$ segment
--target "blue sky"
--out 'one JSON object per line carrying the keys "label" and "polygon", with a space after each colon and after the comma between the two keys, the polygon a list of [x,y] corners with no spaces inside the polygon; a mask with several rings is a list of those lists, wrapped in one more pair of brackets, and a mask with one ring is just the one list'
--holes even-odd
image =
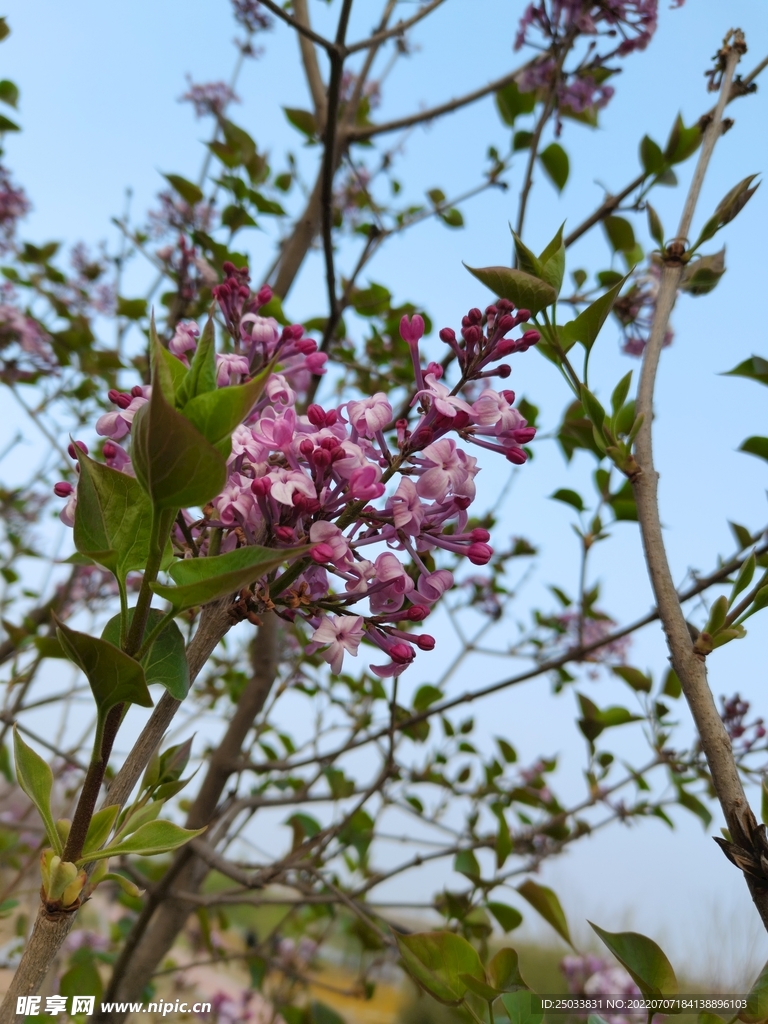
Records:
{"label": "blue sky", "polygon": [[[6,160],[35,205],[22,234],[28,239],[117,243],[109,218],[122,213],[126,187],[133,190],[132,210],[139,221],[162,184],[161,171],[197,176],[208,131],[177,98],[186,90],[185,74],[200,82],[229,77],[235,59],[233,23],[225,0],[104,3],[94,1],[10,0],[5,7],[13,34],[0,50],[1,74],[19,84],[21,136],[9,139]],[[765,393],[749,382],[718,376],[754,351],[766,354],[762,301],[766,276],[759,250],[766,220],[766,192],[761,189],[741,216],[723,232],[729,270],[712,296],[681,299],[673,318],[677,338],[662,360],[656,428],[663,518],[676,577],[715,566],[718,553],[731,553],[728,518],[755,528],[765,519],[766,466],[735,451],[745,436],[765,432]],[[572,226],[600,202],[604,188],[617,190],[638,172],[637,144],[646,131],[662,144],[678,111],[690,124],[713,103],[702,75],[727,28],[743,27],[750,48],[743,65],[747,71],[768,51],[768,6],[749,0],[689,0],[681,10],[660,9],[660,29],[649,51],[628,59],[598,132],[567,123],[561,142],[571,155],[571,177],[561,196],[539,175],[533,192],[525,236],[532,249],[545,245],[564,218]],[[745,887],[694,818],[679,812],[679,831],[669,835],[657,821],[631,830],[613,829],[543,869],[542,881],[555,885],[573,919],[591,917],[610,929],[628,924],[667,940],[672,955],[698,962],[693,938],[753,913]],[[522,175],[522,157],[512,170],[508,193],[490,192],[467,204],[465,232],[430,221],[392,242],[370,267],[370,280],[385,282],[397,298],[423,304],[438,325],[455,325],[469,306],[485,304],[489,295],[462,268],[509,262],[509,230]],[[419,50],[392,70],[379,117],[390,118],[463,92],[516,66],[510,45],[523,4],[506,0],[451,0],[413,36]],[[527,589],[515,615],[525,618],[531,603],[547,602],[546,583],[557,582],[574,591],[578,569],[569,509],[547,499],[558,486],[583,487],[591,466],[584,456],[567,469],[553,442],[541,441],[534,462],[519,472],[500,528],[542,543],[539,582]],[[509,139],[489,99],[407,138],[399,175],[416,198],[435,185],[454,195],[478,183],[488,143],[503,147]],[[290,147],[308,169],[315,158],[287,124],[280,107],[309,105],[292,34],[280,27],[263,38],[264,56],[246,64],[237,88],[243,102],[231,111],[279,165]],[[573,738],[573,695],[550,699],[546,682],[504,694],[476,710],[482,728],[495,733],[504,719],[525,760],[562,748],[567,771],[579,772],[581,753]],[[719,143],[701,199],[698,226],[735,181],[766,166],[765,83],[757,94],[731,106],[736,127]],[[593,574],[605,587],[601,605],[620,619],[645,612],[651,600],[635,526],[624,523],[595,555]],[[748,639],[713,656],[710,668],[715,695],[741,690],[766,715],[764,625],[756,618]],[[511,385],[541,407],[544,430],[552,428],[568,396],[553,367],[531,352],[515,363]],[[598,343],[594,385],[603,396],[634,363],[620,354],[616,329],[609,323]],[[325,298],[319,258],[303,269],[287,308],[294,319],[317,314]],[[609,251],[599,230],[569,252],[568,268],[609,266]],[[662,673],[666,658],[659,631],[653,628],[635,641],[633,663]],[[658,190],[653,202],[671,236],[682,204],[682,189]],[[247,244],[255,280],[271,260],[270,236],[256,232]],[[379,11],[370,0],[357,0],[349,36],[354,39],[368,32]],[[473,666],[453,684],[459,693],[477,670],[490,680],[511,674],[510,664],[500,659]],[[482,500],[492,501],[500,479],[491,466],[478,479]],[[603,705],[626,696],[606,680],[593,696]],[[447,650],[422,667],[412,683],[435,676],[447,654]],[[322,29],[333,11],[312,0],[309,6]],[[756,963],[768,955],[765,937],[749,939]],[[148,276],[135,264],[128,279],[138,294]],[[641,755],[642,741],[626,738],[626,756]],[[343,271],[355,258],[347,248],[339,259]],[[686,163],[679,176],[685,185],[693,166]]]}

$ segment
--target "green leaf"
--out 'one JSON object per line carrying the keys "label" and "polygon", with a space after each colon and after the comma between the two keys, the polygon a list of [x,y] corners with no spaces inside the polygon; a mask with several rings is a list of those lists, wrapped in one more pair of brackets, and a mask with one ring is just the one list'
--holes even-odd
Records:
{"label": "green leaf", "polygon": [[346,1024],[343,1018],[331,1008],[325,1004],[315,1000],[310,1004],[309,1017],[310,1024]]}
{"label": "green leaf", "polygon": [[664,231],[663,226],[657,213],[650,203],[646,203],[646,207],[648,220],[648,225],[651,236],[662,250],[664,246]]}
{"label": "green leaf", "polygon": [[624,405],[630,388],[633,371],[629,371],[619,382],[612,393],[611,400],[612,409],[614,417]]}
{"label": "green leaf", "polygon": [[689,128],[685,127],[680,115],[678,115],[670,134],[664,154],[666,162],[673,164],[683,162],[697,150],[702,140],[702,131],[698,124]]}
{"label": "green leaf", "polygon": [[56,992],[66,998],[69,1005],[72,1006],[71,999],[76,996],[93,996],[97,1005],[100,1003],[102,994],[102,982],[93,957],[73,960],[73,966],[62,975]]}
{"label": "green leaf", "polygon": [[614,251],[629,252],[635,248],[636,242],[633,228],[630,222],[622,217],[612,215],[603,219],[603,225],[611,245]]}
{"label": "green leaf", "polygon": [[531,113],[535,105],[535,92],[521,92],[516,82],[512,81],[496,92],[495,97],[497,108],[504,123],[511,127],[518,115]]}
{"label": "green leaf", "polygon": [[487,965],[487,978],[491,985],[499,992],[506,992],[513,991],[520,987],[526,987],[519,970],[518,955],[514,949],[508,948],[502,948],[494,956]]}
{"label": "green leaf", "polygon": [[666,674],[662,691],[663,695],[676,699],[680,697],[682,690],[680,681],[675,671],[670,667]]}
{"label": "green leaf", "polygon": [[191,206],[198,204],[203,198],[203,192],[199,186],[176,174],[163,174],[165,178],[176,192],[180,195],[183,200]]}
{"label": "green leaf", "polygon": [[472,268],[464,264],[470,273],[490,289],[496,296],[505,298],[514,303],[516,307],[529,310],[534,317],[545,308],[554,304],[558,295],[552,286],[523,271],[505,267]]}
{"label": "green leaf", "polygon": [[495,846],[497,868],[501,868],[512,851],[513,845],[507,821],[502,810],[497,813],[499,825]]}
{"label": "green leaf", "polygon": [[541,253],[538,258],[541,266],[541,275],[545,281],[553,287],[559,295],[562,285],[565,269],[565,246],[563,240],[563,232],[564,224],[562,224],[556,234]]}
{"label": "green leaf", "polygon": [[18,125],[3,115],[0,115],[0,132],[13,131],[19,131],[20,129]]}
{"label": "green leaf", "polygon": [[481,982],[485,982],[485,974],[477,952],[467,940],[453,933],[437,931],[407,935],[394,935],[407,972],[431,995],[440,1002],[450,1005],[458,1005],[468,988],[459,975],[470,975]]}
{"label": "green leaf", "polygon": [[537,278],[543,279],[543,265],[537,256],[525,245],[520,237],[512,230],[510,225],[514,242],[517,266],[520,270]]}
{"label": "green leaf", "polygon": [[489,910],[505,932],[509,932],[515,929],[522,923],[523,917],[521,913],[515,908],[499,902],[494,901],[487,904]]}
{"label": "green leaf", "polygon": [[523,130],[514,133],[512,147],[514,153],[529,148],[533,139],[533,132]]}
{"label": "green leaf", "polygon": [[147,300],[143,298],[128,299],[123,297],[118,297],[116,305],[116,315],[130,320],[137,321],[146,316],[147,310]]}
{"label": "green leaf", "polygon": [[267,379],[273,370],[268,367],[247,383],[224,387],[198,394],[183,407],[182,414],[200,433],[211,445],[218,446],[224,442],[228,442],[235,427],[244,420],[260,397]]}
{"label": "green leaf", "polygon": [[637,692],[641,692],[650,693],[652,688],[652,679],[647,675],[634,668],[627,666],[616,666],[612,668],[613,673],[625,681],[631,688]]}
{"label": "green leaf", "polygon": [[755,455],[763,459],[768,460],[768,437],[752,436],[744,441],[740,447],[739,451]]}
{"label": "green leaf", "polygon": [[[184,639],[178,625],[171,621],[163,629],[154,641],[151,648],[141,661],[147,685],[160,684],[177,700],[185,700],[189,689],[189,670],[186,656]],[[107,622],[102,633],[102,638],[119,647],[120,639],[120,615],[116,615]],[[147,633],[157,626],[164,614],[158,609],[151,609],[147,621]],[[128,612],[128,626],[132,620],[135,609],[131,608]]]}
{"label": "green leaf", "polygon": [[440,213],[441,220],[448,226],[452,228],[461,228],[464,224],[464,219],[460,210],[456,208],[451,208]]}
{"label": "green leaf", "polygon": [[509,1024],[542,1024],[543,1015],[539,998],[528,991],[522,990],[502,995],[501,1000],[509,1019]]}
{"label": "green leaf", "polygon": [[192,399],[199,395],[216,390],[217,386],[217,379],[215,357],[214,323],[210,316],[203,330],[190,366],[183,379],[176,389],[175,404],[180,410]]}
{"label": "green leaf", "polygon": [[123,584],[128,572],[145,567],[149,551],[152,511],[151,506],[142,488],[134,477],[92,460],[75,445],[80,471],[77,488],[78,501],[75,516],[73,539],[78,552],[94,560],[114,573]]}
{"label": "green leaf", "polygon": [[519,886],[517,890],[523,897],[555,930],[567,943],[573,947],[566,918],[559,900],[554,891],[529,879]]}
{"label": "green leaf", "polygon": [[684,267],[679,286],[681,290],[694,296],[706,295],[714,289],[725,272],[725,248],[716,253],[692,260]]}
{"label": "green leaf", "polygon": [[665,163],[663,154],[659,145],[655,142],[646,134],[641,141],[640,146],[640,157],[643,168],[647,175],[657,175],[663,171]]}
{"label": "green leaf", "polygon": [[747,997],[747,1009],[738,1013],[738,1019],[746,1024],[762,1024],[768,1017],[768,963],[766,963],[757,979],[752,986]]}
{"label": "green leaf", "polygon": [[161,819],[146,823],[126,838],[101,850],[93,852],[79,861],[78,865],[87,862],[116,856],[131,855],[150,856],[176,849],[202,833],[206,829],[187,830],[167,820]]}
{"label": "green leaf", "polygon": [[757,355],[753,355],[752,357],[744,361],[723,375],[731,375],[745,377],[751,379],[768,386],[768,361]]}
{"label": "green leaf", "polygon": [[94,813],[91,819],[83,847],[83,854],[87,854],[100,848],[106,841],[115,823],[120,809],[119,805],[109,805]]}
{"label": "green leaf", "polygon": [[568,489],[559,489],[550,496],[551,499],[563,502],[573,507],[580,512],[584,511],[585,507],[582,497],[575,491]]}
{"label": "green leaf", "polygon": [[54,617],[57,635],[66,654],[87,676],[101,718],[114,706],[124,702],[133,703],[146,707],[154,706],[148,690],[141,665],[113,644],[105,640],[75,631]]}
{"label": "green leaf", "polygon": [[283,107],[287,120],[302,133],[310,139],[314,139],[317,135],[317,124],[315,116],[309,111],[297,108]]}
{"label": "green leaf", "polygon": [[50,805],[53,775],[50,767],[20,736],[17,726],[13,727],[15,768],[18,784],[35,806],[41,818],[50,844],[59,857],[63,853],[63,847],[52,814]]}
{"label": "green leaf", "polygon": [[187,419],[173,408],[164,394],[162,351],[152,323],[151,334],[153,350],[153,386],[150,401],[140,409],[133,421],[131,455],[137,478],[157,509],[170,509],[204,505],[221,491],[226,480],[226,460]]}
{"label": "green leaf", "polygon": [[747,528],[742,525],[729,521],[729,525],[734,535],[736,542],[739,546],[738,550],[741,551],[752,545],[754,541],[750,532]]}
{"label": "green leaf", "polygon": [[247,546],[225,554],[204,558],[186,559],[171,566],[169,573],[176,583],[175,587],[154,583],[151,588],[158,596],[168,601],[176,612],[204,604],[237,591],[253,583],[266,573],[286,562],[304,554],[309,550],[309,546],[286,549],[274,549],[255,546]]}
{"label": "green leaf", "polygon": [[581,342],[589,353],[601,329],[611,310],[626,279],[623,277],[577,316],[575,320],[565,324],[561,330],[564,339],[571,344]]}
{"label": "green leaf", "polygon": [[676,995],[678,991],[677,980],[673,969],[662,950],[653,940],[635,932],[610,933],[589,922],[591,926],[598,936],[625,968],[644,995],[658,997],[664,995]]}
{"label": "green leaf", "polygon": [[17,104],[19,96],[19,91],[17,86],[12,81],[5,79],[0,82],[0,101],[15,108]]}
{"label": "green leaf", "polygon": [[453,867],[456,872],[463,874],[471,880],[476,881],[481,878],[481,873],[479,865],[474,853],[470,850],[462,850],[455,857]]}
{"label": "green leaf", "polygon": [[704,804],[696,797],[692,794],[681,788],[678,791],[678,803],[692,813],[699,817],[702,822],[704,828],[708,829],[712,821],[712,815]]}
{"label": "green leaf", "polygon": [[552,143],[539,153],[539,159],[545,171],[557,189],[561,192],[566,184],[569,174],[569,158],[564,149],[557,143]]}

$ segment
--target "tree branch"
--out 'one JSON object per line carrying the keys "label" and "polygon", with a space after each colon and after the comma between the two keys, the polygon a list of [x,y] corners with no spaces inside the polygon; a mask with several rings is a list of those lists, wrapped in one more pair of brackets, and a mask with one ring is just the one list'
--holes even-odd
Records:
{"label": "tree branch", "polygon": [[[327,122],[327,113],[326,92],[316,52],[312,38],[297,28],[300,50],[308,85],[314,106],[318,128],[322,130]],[[296,23],[311,31],[310,20],[307,5],[307,0],[292,0]]]}
{"label": "tree branch", "polygon": [[[295,30],[299,34],[328,51],[332,50],[334,45],[331,41],[313,31],[309,25],[302,22],[299,17],[293,17],[273,0],[260,0],[264,7]],[[294,9],[296,4],[294,1]]]}
{"label": "tree branch", "polygon": [[[747,801],[729,738],[709,687],[704,657],[694,648],[674,585],[663,539],[658,502],[658,473],[654,467],[652,433],[655,382],[661,349],[684,265],[673,253],[664,263],[651,333],[645,350],[637,400],[637,414],[644,419],[636,441],[636,459],[640,468],[633,481],[641,534],[650,578],[674,668],[696,725],[715,789],[733,841],[739,848],[752,850],[752,839],[757,823]],[[734,42],[728,49],[720,94],[713,118],[706,129],[699,158],[678,230],[678,245],[688,234],[703,180],[716,142],[721,133],[723,111],[729,96],[734,72],[743,49],[743,38],[738,32]],[[754,901],[764,925],[768,930],[768,889],[745,875]]]}
{"label": "tree branch", "polygon": [[379,46],[388,39],[399,36],[429,15],[446,0],[432,0],[410,18],[401,20],[391,28],[377,31],[367,38],[349,45],[346,49],[347,54],[352,54],[361,50]]}

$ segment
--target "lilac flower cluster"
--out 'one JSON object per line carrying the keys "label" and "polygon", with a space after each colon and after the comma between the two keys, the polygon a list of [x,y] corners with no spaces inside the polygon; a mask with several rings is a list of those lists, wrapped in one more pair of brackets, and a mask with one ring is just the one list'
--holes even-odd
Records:
{"label": "lilac flower cluster", "polygon": [[[612,311],[619,321],[623,335],[622,350],[625,354],[637,357],[642,356],[649,337],[656,309],[656,304],[660,283],[660,265],[652,261],[647,270],[637,275],[631,287],[615,303]],[[663,342],[664,347],[670,346],[674,338],[674,330],[668,326]]]}
{"label": "lilac flower cluster", "polygon": [[[615,73],[616,69],[607,69],[607,62],[646,48],[656,30],[658,21],[658,0],[539,0],[528,5],[519,24],[514,46],[519,50],[526,44],[543,51],[519,76],[518,85],[521,91],[549,90],[555,81],[557,106],[577,115],[604,108],[616,91],[604,82],[608,73]],[[577,68],[567,71],[557,55],[570,48],[580,36],[589,39],[587,50]],[[606,49],[600,50],[599,38],[609,41]],[[684,0],[676,0],[674,6],[681,6]]]}
{"label": "lilac flower cluster", "polygon": [[37,321],[16,306],[8,302],[0,302],[0,353],[2,353],[2,369],[0,375],[4,381],[27,380],[41,371],[53,373],[55,361],[48,334]]}
{"label": "lilac flower cluster", "polygon": [[[617,627],[617,623],[608,616],[594,612],[592,616],[582,616],[578,611],[567,611],[557,617],[558,622],[564,627],[568,648],[571,649],[582,646],[587,647],[607,639]],[[582,661],[595,663],[624,664],[631,642],[631,637],[625,636],[608,641],[601,646],[583,655]]]}
{"label": "lilac flower cluster", "polygon": [[23,189],[14,186],[11,180],[9,171],[0,164],[0,253],[8,252],[12,248],[18,220],[25,216],[30,208],[30,203]]}
{"label": "lilac flower cluster", "polygon": [[[627,972],[622,968],[592,954],[587,955],[567,956],[560,962],[560,969],[565,978],[571,994],[597,997],[610,995],[632,997],[639,997],[641,992]],[[630,1018],[617,1014],[605,1015],[604,1019],[610,1024],[630,1024]],[[588,1017],[588,1011],[582,1015]]]}
{"label": "lilac flower cluster", "polygon": [[750,702],[743,700],[737,692],[732,698],[721,697],[722,710],[720,714],[736,754],[747,754],[759,740],[766,736],[766,728],[763,717],[758,717],[752,722],[744,721],[750,709]]}
{"label": "lilac flower cluster", "polygon": [[[320,651],[335,673],[341,672],[345,653],[356,655],[364,638],[387,658],[371,670],[380,677],[397,676],[413,662],[417,649],[432,650],[434,638],[410,632],[412,625],[423,621],[453,581],[452,571],[434,565],[440,550],[478,566],[487,564],[493,553],[488,530],[469,527],[468,509],[474,498],[477,461],[456,439],[502,454],[511,464],[522,464],[535,431],[514,407],[515,393],[486,387],[471,404],[458,396],[464,382],[509,376],[510,366],[498,361],[537,343],[539,334],[530,329],[514,340],[507,335],[531,316],[502,299],[482,312],[474,308],[463,318],[460,338],[448,327],[439,333],[461,369],[461,381],[452,389],[442,381],[443,367],[434,361],[422,367],[419,345],[425,329],[421,316],[403,317],[399,333],[409,349],[415,380],[413,400],[420,417],[412,427],[406,419],[394,420],[392,406],[383,392],[327,408],[315,403],[300,412],[300,397],[312,375],[323,374],[327,357],[299,325],[282,326],[260,311],[273,295],[267,286],[252,294],[247,271],[226,263],[226,280],[212,289],[221,317],[234,343],[232,351],[217,355],[218,387],[234,386],[270,368],[260,399],[233,433],[225,489],[199,514],[182,511],[187,529],[173,535],[178,549],[191,556],[187,539],[191,535],[200,554],[206,554],[209,528],[223,530],[222,553],[248,543],[290,548],[305,544],[311,547],[301,572],[280,597],[278,613],[291,621],[304,620],[312,631],[308,652]],[[107,465],[132,474],[130,452],[119,443],[128,437],[135,414],[150,397],[150,387],[137,385],[129,392],[108,392],[115,409],[99,418],[95,430],[108,439],[102,449]],[[199,330],[195,322],[178,323],[168,350],[185,365],[197,345]],[[68,501],[61,518],[73,523],[77,496],[71,485],[62,481],[54,490]],[[271,607],[259,589],[254,599]]]}
{"label": "lilac flower cluster", "polygon": [[234,91],[224,81],[218,81],[206,83],[194,83],[188,75],[188,90],[179,98],[179,102],[188,102],[192,104],[196,118],[200,118],[209,115],[216,117],[221,117],[231,102],[240,103],[240,99]]}

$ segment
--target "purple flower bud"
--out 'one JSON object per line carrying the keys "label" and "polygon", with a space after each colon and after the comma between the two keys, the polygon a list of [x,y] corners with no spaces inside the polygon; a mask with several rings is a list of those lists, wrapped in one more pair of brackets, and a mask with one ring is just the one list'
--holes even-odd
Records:
{"label": "purple flower bud", "polygon": [[454,331],[450,328],[446,327],[447,328],[442,328],[439,332],[439,337],[444,343],[451,344],[456,342],[456,336]]}
{"label": "purple flower bud", "polygon": [[527,461],[528,456],[522,448],[512,448],[506,451],[506,460],[516,465],[521,465]]}
{"label": "purple flower bud", "polygon": [[334,552],[332,547],[329,544],[321,543],[314,546],[310,551],[310,555],[314,561],[320,564],[329,562],[333,560]]}
{"label": "purple flower bud", "polygon": [[418,647],[423,651],[430,651],[434,649],[435,645],[435,638],[427,634],[423,634],[413,638]]}
{"label": "purple flower bud", "polygon": [[489,531],[483,528],[474,528],[470,533],[470,537],[473,542],[480,542],[487,543],[490,539],[490,535]]}
{"label": "purple flower bud", "polygon": [[86,455],[88,454],[88,448],[84,442],[78,440],[69,444],[67,450],[70,458],[75,459],[77,458],[75,446]]}
{"label": "purple flower bud", "polygon": [[389,654],[394,662],[402,664],[408,663],[414,659],[415,653],[410,645],[406,643],[394,643],[389,649]]}
{"label": "purple flower bud", "polygon": [[410,345],[417,345],[424,333],[425,327],[423,318],[418,314],[414,314],[410,321],[406,314],[401,319],[399,327],[401,337]]}
{"label": "purple flower bud", "polygon": [[66,498],[72,494],[74,489],[70,483],[62,481],[55,484],[53,488],[54,493],[57,497]]}
{"label": "purple flower bud", "polygon": [[493,554],[493,550],[488,544],[482,543],[472,543],[468,549],[467,556],[472,564],[479,565],[483,565],[487,564]]}

